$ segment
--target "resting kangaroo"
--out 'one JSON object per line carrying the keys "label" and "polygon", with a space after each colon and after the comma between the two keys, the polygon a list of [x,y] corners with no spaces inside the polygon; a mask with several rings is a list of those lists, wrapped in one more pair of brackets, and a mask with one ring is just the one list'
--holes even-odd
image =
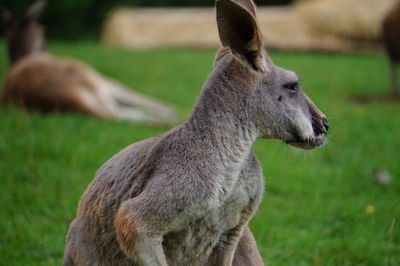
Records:
{"label": "resting kangaroo", "polygon": [[223,47],[218,51],[212,72],[202,89],[202,93],[188,120],[160,137],[155,137],[130,145],[114,156],[102,166],[80,200],[77,217],[71,224],[67,238],[63,265],[263,265],[248,223],[256,211],[263,193],[263,177],[259,163],[252,150],[252,145],[257,138],[276,138],[295,146],[308,149],[323,145],[328,127],[325,116],[304,93],[294,72],[275,66],[265,52],[264,46],[256,20],[256,11],[252,0],[216,0],[218,30]]}
{"label": "resting kangaroo", "polygon": [[13,18],[10,12],[5,9],[0,14],[6,25],[6,33],[11,69],[5,80],[3,93],[0,98],[5,105],[11,102],[19,103],[29,108],[37,109],[44,112],[59,111],[77,111],[105,119],[121,119],[158,125],[165,124],[176,124],[176,115],[174,109],[163,103],[136,93],[113,80],[103,76],[87,65],[76,60],[57,57],[44,52],[46,47],[43,29],[36,21],[44,9],[46,1],[38,0],[32,4],[21,18]]}

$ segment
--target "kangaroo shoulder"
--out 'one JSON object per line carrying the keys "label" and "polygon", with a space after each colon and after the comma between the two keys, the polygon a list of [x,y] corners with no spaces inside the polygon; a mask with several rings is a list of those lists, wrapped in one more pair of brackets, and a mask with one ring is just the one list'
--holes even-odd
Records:
{"label": "kangaroo shoulder", "polygon": [[152,147],[159,139],[159,137],[154,137],[132,144],[123,149],[119,152],[106,161],[97,172],[96,177],[104,175],[110,175],[115,174],[120,175],[126,174],[131,171],[136,167],[140,166],[140,163],[144,161]]}

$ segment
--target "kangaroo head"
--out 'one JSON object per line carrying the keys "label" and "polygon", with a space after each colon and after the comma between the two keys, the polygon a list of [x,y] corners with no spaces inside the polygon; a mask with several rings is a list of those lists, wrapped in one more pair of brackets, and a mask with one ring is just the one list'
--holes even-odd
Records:
{"label": "kangaroo head", "polygon": [[216,0],[218,31],[223,48],[219,50],[214,64],[215,68],[235,65],[234,75],[239,76],[245,81],[241,84],[247,84],[245,90],[251,92],[248,100],[247,117],[253,121],[263,138],[273,138],[280,139],[289,144],[300,148],[309,149],[322,145],[325,140],[328,128],[327,120],[325,116],[307,96],[301,87],[298,76],[292,71],[284,69],[275,65],[265,52],[263,39],[256,20],[256,9],[254,3],[250,0]]}
{"label": "kangaroo head", "polygon": [[11,12],[4,8],[2,10],[0,15],[5,24],[5,33],[7,40],[8,52],[10,63],[11,65],[23,57],[33,54],[33,53],[45,50],[46,45],[44,35],[44,29],[37,21],[43,11],[46,4],[46,0],[37,0],[29,6],[29,7],[21,17],[14,17]]}

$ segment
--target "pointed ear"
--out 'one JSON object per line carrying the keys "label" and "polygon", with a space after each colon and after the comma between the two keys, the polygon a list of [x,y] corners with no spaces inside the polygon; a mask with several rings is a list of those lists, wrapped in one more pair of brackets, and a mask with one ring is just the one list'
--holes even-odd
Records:
{"label": "pointed ear", "polygon": [[12,15],[11,11],[4,7],[0,7],[0,21],[5,23],[7,24],[12,19]]}
{"label": "pointed ear", "polygon": [[222,45],[230,47],[234,55],[252,67],[256,71],[264,72],[267,70],[265,57],[264,46],[261,33],[259,30],[257,22],[254,3],[250,0],[217,0],[216,4],[218,31]]}
{"label": "pointed ear", "polygon": [[43,12],[47,2],[46,0],[38,0],[36,1],[30,5],[25,14],[25,17],[29,19],[35,20],[39,19],[39,18]]}

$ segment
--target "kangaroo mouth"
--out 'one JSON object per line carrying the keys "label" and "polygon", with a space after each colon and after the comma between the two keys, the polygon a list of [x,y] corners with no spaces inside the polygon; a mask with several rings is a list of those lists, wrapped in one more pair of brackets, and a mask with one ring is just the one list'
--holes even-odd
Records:
{"label": "kangaroo mouth", "polygon": [[325,143],[326,135],[327,134],[320,134],[316,136],[308,139],[302,139],[299,137],[298,136],[295,140],[285,141],[286,144],[299,148],[303,149],[307,149],[307,150],[316,148],[317,147],[321,146]]}

